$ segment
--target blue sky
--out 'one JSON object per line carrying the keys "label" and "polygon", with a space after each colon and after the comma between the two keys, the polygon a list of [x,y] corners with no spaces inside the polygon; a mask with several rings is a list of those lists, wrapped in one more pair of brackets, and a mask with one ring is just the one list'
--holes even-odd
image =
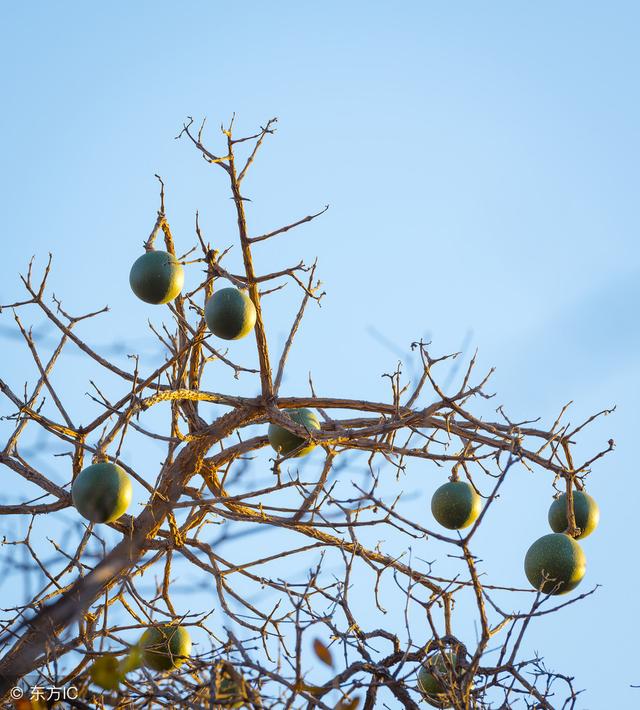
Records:
{"label": "blue sky", "polygon": [[[54,253],[53,289],[74,312],[110,305],[109,317],[83,331],[94,344],[149,347],[142,328],[150,311],[132,300],[125,277],[154,221],[157,202],[156,171],[166,179],[168,213],[179,247],[191,247],[195,209],[212,244],[225,246],[233,240],[233,218],[222,173],[210,170],[185,142],[173,140],[186,116],[209,117],[211,142],[218,140],[217,126],[236,111],[238,131],[250,131],[273,115],[281,120],[246,185],[252,230],[265,231],[331,204],[323,218],[281,238],[277,248],[262,247],[257,257],[261,272],[317,257],[327,294],[322,308],[310,311],[294,351],[285,388],[288,393],[305,393],[309,369],[321,394],[384,396],[382,379],[413,340],[429,335],[437,352],[479,348],[482,367],[497,366],[492,386],[512,416],[553,418],[563,403],[574,399],[572,422],[616,403],[617,413],[595,424],[580,440],[585,455],[616,438],[617,450],[594,468],[589,489],[602,505],[602,526],[584,545],[589,564],[587,583],[604,585],[593,598],[533,626],[528,648],[542,650],[552,666],[575,674],[578,687],[587,687],[580,708],[630,707],[639,700],[628,684],[640,682],[636,665],[638,628],[636,552],[630,537],[638,493],[635,458],[638,394],[638,221],[640,90],[637,82],[639,5],[632,2],[370,2],[173,3],[159,1],[128,3],[5,3],[0,11],[0,71],[4,111],[0,114],[2,237],[0,303],[20,295],[17,275],[32,254]],[[518,473],[507,492],[511,502],[481,541],[492,575],[520,582],[523,550],[544,531],[551,481]],[[272,344],[279,345],[297,305],[287,294],[274,296],[267,309]],[[2,374],[19,388],[24,376],[13,341],[7,340]],[[441,478],[429,477],[415,483],[424,505]],[[84,384],[75,392],[81,417]],[[76,357],[68,372],[84,375]],[[3,331],[12,321],[6,312],[0,321]]]}

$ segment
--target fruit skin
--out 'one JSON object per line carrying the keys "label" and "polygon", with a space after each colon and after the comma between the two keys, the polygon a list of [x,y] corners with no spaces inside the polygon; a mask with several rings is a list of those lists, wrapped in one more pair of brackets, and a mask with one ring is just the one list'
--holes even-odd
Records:
{"label": "fruit skin", "polygon": [[[592,533],[596,528],[598,524],[600,514],[598,505],[592,497],[583,491],[573,491],[573,505],[576,524],[581,531],[575,539],[583,539]],[[554,532],[559,533],[565,532],[568,527],[566,494],[563,494],[551,504],[548,514],[548,520],[551,528]]]}
{"label": "fruit skin", "polygon": [[150,627],[145,631],[140,640],[139,645],[141,649],[143,664],[156,671],[166,671],[180,667],[190,655],[192,645],[190,635],[184,627],[168,624]]}
{"label": "fruit skin", "polygon": [[[290,432],[277,424],[271,423],[268,430],[268,435],[269,441],[273,449],[282,456],[289,454],[303,444],[307,440]],[[284,411],[293,421],[305,427],[311,431],[320,429],[320,424],[316,415],[313,411],[305,408],[298,409],[288,409]],[[310,443],[294,455],[294,457],[301,457],[307,454],[315,448],[315,444]]]}
{"label": "fruit skin", "polygon": [[131,671],[140,667],[143,663],[142,652],[140,646],[140,641],[138,643],[130,647],[130,651],[123,659],[120,663],[120,670],[123,676]]}
{"label": "fruit skin", "polygon": [[461,481],[451,481],[437,488],[431,500],[431,508],[434,518],[443,526],[449,529],[463,529],[471,525],[477,518],[481,512],[482,504],[481,498],[469,483]]}
{"label": "fruit skin", "polygon": [[174,256],[164,251],[153,250],[145,253],[134,262],[129,275],[129,281],[134,294],[144,302],[156,305],[165,304],[176,298],[182,289],[184,281],[184,271],[182,266]]}
{"label": "fruit skin", "polygon": [[[532,544],[526,554],[524,563],[525,573],[532,586],[546,594],[564,594],[574,589],[582,580],[586,571],[586,558],[580,546],[574,539],[563,533],[552,533],[543,536]],[[549,579],[545,583],[543,575],[543,571]]]}
{"label": "fruit skin", "polygon": [[235,288],[229,287],[215,292],[205,305],[205,320],[212,333],[218,337],[227,340],[236,340],[245,337],[254,327],[256,319],[256,312],[254,304],[246,293]]}
{"label": "fruit skin", "polygon": [[119,661],[114,655],[106,655],[100,657],[95,660],[90,669],[90,676],[93,683],[105,690],[117,690],[121,681],[122,677]]}
{"label": "fruit skin", "polygon": [[421,668],[418,674],[418,687],[427,703],[433,707],[444,708],[448,708],[452,707],[451,703],[447,696],[446,680],[451,677],[456,661],[455,655],[448,651],[448,663],[442,653],[439,653],[430,657]]}
{"label": "fruit skin", "polygon": [[102,523],[115,521],[126,512],[132,498],[132,486],[129,476],[121,467],[111,463],[105,462],[90,465],[81,471],[73,483],[72,488],[72,498],[74,506],[82,516],[94,523]]}
{"label": "fruit skin", "polygon": [[218,681],[216,695],[216,700],[224,701],[224,707],[235,708],[241,708],[247,704],[248,698],[246,683],[242,675],[238,672],[227,662],[222,661],[219,665],[218,674]]}

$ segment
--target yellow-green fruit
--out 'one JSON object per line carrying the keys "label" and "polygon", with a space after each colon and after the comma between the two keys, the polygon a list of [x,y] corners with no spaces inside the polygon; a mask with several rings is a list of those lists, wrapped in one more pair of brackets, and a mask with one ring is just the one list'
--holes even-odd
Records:
{"label": "yellow-green fruit", "polygon": [[74,506],[81,515],[92,522],[102,523],[115,521],[126,512],[132,498],[132,486],[128,474],[119,466],[112,463],[104,462],[91,465],[82,470],[73,483],[71,492]]}
{"label": "yellow-green fruit", "polygon": [[469,483],[461,481],[451,481],[437,488],[431,500],[431,510],[436,520],[443,526],[449,529],[464,529],[473,523],[480,514],[482,506],[481,498]]}
{"label": "yellow-green fruit", "polygon": [[117,690],[121,681],[120,665],[117,658],[112,655],[105,655],[96,659],[90,668],[89,674],[93,683],[105,690]]}
{"label": "yellow-green fruit", "polygon": [[142,660],[147,667],[157,671],[166,671],[180,667],[190,655],[192,645],[189,633],[184,627],[167,624],[148,628],[144,633],[139,643],[142,653]]}
{"label": "yellow-green fruit", "polygon": [[[573,491],[573,506],[576,524],[581,531],[576,539],[583,539],[592,533],[596,528],[598,524],[600,514],[598,505],[592,497],[583,491]],[[552,503],[549,509],[548,515],[548,519],[551,529],[558,533],[564,532],[568,529],[567,506],[567,499],[566,494],[562,494],[559,498]]]}
{"label": "yellow-green fruit", "polygon": [[526,554],[524,564],[526,576],[533,587],[547,594],[562,594],[573,590],[582,580],[586,571],[586,558],[579,544],[566,534],[558,533],[552,533],[541,537],[532,544]]}
{"label": "yellow-green fruit", "polygon": [[156,305],[168,303],[178,296],[183,286],[184,280],[184,271],[182,266],[176,258],[167,252],[154,250],[145,253],[136,260],[131,269],[129,279],[131,288],[136,296],[145,302]]}
{"label": "yellow-green fruit", "polygon": [[254,304],[246,293],[235,288],[229,287],[215,292],[205,305],[205,320],[212,333],[218,337],[227,340],[236,340],[245,337],[254,327],[256,319],[256,312]]}
{"label": "yellow-green fruit", "polygon": [[225,707],[236,708],[240,708],[244,706],[248,699],[246,688],[246,683],[242,675],[238,673],[237,678],[223,666],[220,671],[219,681],[216,693],[216,701],[220,701]]}
{"label": "yellow-green fruit", "polygon": [[[272,423],[269,427],[268,432],[268,439],[273,449],[280,455],[285,456],[289,454],[305,443],[306,439],[299,436],[276,424]],[[299,409],[289,409],[284,411],[294,422],[301,425],[311,432],[320,429],[320,424],[316,415],[313,411],[305,408]],[[316,444],[310,443],[296,453],[294,457],[301,457],[313,450]]]}
{"label": "yellow-green fruit", "polygon": [[140,667],[143,662],[141,650],[138,643],[130,648],[130,650],[126,657],[121,661],[120,666],[122,674],[124,675],[131,671]]}
{"label": "yellow-green fruit", "polygon": [[430,657],[420,669],[418,676],[418,687],[427,703],[434,707],[441,708],[448,708],[452,707],[450,700],[448,699],[447,688],[454,684],[446,682],[452,678],[456,661],[454,653],[447,653],[447,660],[441,652]]}

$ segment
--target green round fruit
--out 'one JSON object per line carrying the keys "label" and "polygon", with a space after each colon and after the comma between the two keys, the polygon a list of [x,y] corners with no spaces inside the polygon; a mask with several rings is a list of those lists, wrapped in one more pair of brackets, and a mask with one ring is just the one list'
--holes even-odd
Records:
{"label": "green round fruit", "polygon": [[[286,456],[305,443],[306,439],[300,437],[277,424],[271,423],[268,430],[268,436],[270,444],[275,451],[282,456]],[[299,409],[289,409],[284,411],[294,422],[305,427],[310,431],[319,430],[320,424],[316,415],[313,411],[305,408]],[[315,446],[314,442],[309,444],[296,453],[294,457],[301,457],[312,451]]]}
{"label": "green round fruit", "polygon": [[437,488],[431,500],[431,509],[434,517],[441,525],[449,529],[462,529],[471,525],[479,516],[482,506],[481,498],[469,483],[461,481],[451,481]]}
{"label": "green round fruit", "polygon": [[144,632],[139,643],[142,653],[143,664],[156,671],[166,671],[180,667],[190,655],[192,645],[190,635],[184,627],[169,624],[150,627]]}
{"label": "green round fruit", "polygon": [[167,252],[153,250],[145,253],[136,260],[131,269],[129,279],[131,287],[136,296],[145,302],[156,305],[168,303],[178,296],[183,286],[184,280],[184,271],[182,266],[176,258]]}
{"label": "green round fruit", "polygon": [[248,697],[246,687],[246,682],[239,672],[236,676],[229,671],[226,664],[223,664],[219,671],[219,680],[216,695],[216,700],[222,701],[224,707],[237,708],[243,707],[247,703]]}
{"label": "green round fruit", "polygon": [[102,523],[115,521],[126,512],[132,498],[132,486],[129,476],[121,467],[111,463],[104,462],[90,465],[81,471],[73,483],[71,492],[74,506],[82,516],[94,523]]}
{"label": "green round fruit", "polygon": [[143,664],[142,653],[139,644],[135,644],[130,648],[129,652],[120,663],[120,669],[122,674],[125,675],[131,671],[139,668]]}
{"label": "green round fruit", "polygon": [[524,564],[526,576],[533,587],[547,594],[562,594],[573,590],[582,580],[586,571],[586,558],[580,546],[574,539],[563,533],[552,533],[543,536],[532,544],[526,554]]}
{"label": "green round fruit", "polygon": [[[592,497],[583,491],[574,490],[573,495],[573,506],[576,524],[581,531],[576,539],[583,539],[592,533],[596,528],[598,524],[600,514],[598,505]],[[568,526],[566,494],[563,494],[552,503],[549,509],[548,516],[549,523],[552,530],[557,533],[565,532]]]}
{"label": "green round fruit", "polygon": [[246,292],[230,287],[215,292],[205,305],[205,320],[212,333],[218,337],[227,340],[236,340],[245,337],[254,327],[256,319],[256,308]]}
{"label": "green round fruit", "polygon": [[451,678],[456,661],[454,653],[447,653],[448,659],[448,663],[442,653],[437,653],[426,660],[418,673],[418,687],[427,703],[434,707],[443,708],[449,708],[453,706],[448,698],[447,691],[447,679]]}
{"label": "green round fruit", "polygon": [[121,681],[121,676],[119,663],[117,658],[113,655],[105,655],[96,659],[90,668],[89,672],[92,682],[104,690],[117,690]]}

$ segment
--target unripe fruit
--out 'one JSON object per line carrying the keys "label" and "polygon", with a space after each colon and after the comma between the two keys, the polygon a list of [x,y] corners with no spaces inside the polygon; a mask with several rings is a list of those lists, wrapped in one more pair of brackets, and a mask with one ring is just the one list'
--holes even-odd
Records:
{"label": "unripe fruit", "polygon": [[129,279],[131,287],[136,296],[145,302],[156,305],[168,303],[178,296],[183,286],[184,280],[184,269],[175,256],[164,251],[153,250],[145,253],[136,260],[131,269]]}
{"label": "unripe fruit", "polygon": [[558,533],[552,533],[541,537],[532,544],[526,554],[524,564],[526,576],[533,587],[547,594],[562,594],[573,590],[582,580],[586,571],[586,558],[579,544],[566,534]]}
{"label": "unripe fruit", "polygon": [[447,694],[447,680],[451,678],[454,672],[456,661],[455,655],[448,651],[446,660],[441,652],[428,658],[418,673],[418,687],[427,703],[433,707],[444,708],[450,708],[452,706]]}
{"label": "unripe fruit", "polygon": [[432,514],[441,525],[449,529],[462,529],[467,527],[475,521],[481,512],[482,504],[480,496],[469,483],[461,481],[451,481],[437,488],[432,498],[431,503]]}
{"label": "unripe fruit", "polygon": [[204,312],[207,325],[213,334],[225,340],[235,340],[243,338],[253,329],[256,319],[256,309],[246,292],[230,287],[216,291],[206,303]]}
{"label": "unripe fruit", "polygon": [[227,664],[223,663],[219,671],[219,678],[216,693],[216,700],[222,701],[223,707],[236,708],[240,708],[246,705],[248,698],[246,687],[246,683],[242,675],[236,671],[237,675],[227,669]]}
{"label": "unripe fruit", "polygon": [[139,643],[141,649],[143,662],[148,667],[157,671],[166,671],[180,667],[190,655],[192,643],[188,631],[183,627],[169,624],[150,627],[145,631]]}
{"label": "unripe fruit", "polygon": [[99,523],[111,522],[116,520],[125,513],[130,503],[132,495],[132,487],[129,476],[121,467],[111,463],[105,462],[90,465],[81,471],[73,483],[72,488],[72,499],[75,507],[81,515],[92,522]]}
{"label": "unripe fruit", "polygon": [[[300,437],[277,424],[271,423],[268,430],[268,436],[270,444],[275,451],[282,456],[286,456],[299,447],[307,440]],[[284,411],[294,422],[305,427],[310,431],[319,430],[320,426],[317,416],[313,411],[305,408],[298,409],[289,409]],[[314,442],[309,444],[296,453],[294,457],[301,457],[312,451],[315,446]]]}
{"label": "unripe fruit", "polygon": [[[583,491],[573,491],[573,506],[576,524],[581,531],[576,539],[583,539],[592,533],[597,527],[599,520],[599,508],[595,500],[589,495]],[[568,529],[567,504],[566,494],[562,494],[559,498],[552,503],[549,509],[548,515],[548,519],[551,529],[558,533],[564,532]]]}
{"label": "unripe fruit", "polygon": [[131,647],[126,657],[121,661],[120,666],[121,672],[123,676],[131,671],[140,667],[143,663],[142,653],[139,644],[136,644]]}
{"label": "unripe fruit", "polygon": [[122,677],[118,660],[114,655],[105,655],[96,659],[92,665],[89,672],[92,682],[104,690],[117,690],[121,681]]}

